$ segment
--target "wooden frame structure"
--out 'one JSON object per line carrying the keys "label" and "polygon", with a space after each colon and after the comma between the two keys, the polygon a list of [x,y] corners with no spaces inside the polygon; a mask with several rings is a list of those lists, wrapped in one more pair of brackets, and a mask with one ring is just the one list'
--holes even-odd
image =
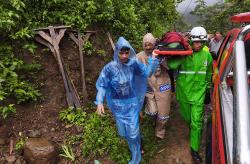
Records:
{"label": "wooden frame structure", "polygon": [[37,35],[35,36],[35,40],[40,43],[44,45],[50,49],[58,64],[63,80],[66,93],[66,99],[68,106],[74,106],[72,107],[77,108],[81,107],[81,103],[79,95],[73,82],[69,75],[69,74],[67,70],[64,65],[64,62],[61,56],[60,51],[59,45],[61,40],[65,34],[67,32],[76,45],[78,46],[81,65],[81,76],[82,86],[83,104],[86,105],[87,101],[87,94],[85,80],[84,65],[83,54],[82,52],[84,43],[85,43],[94,32],[95,31],[86,31],[86,34],[83,39],[83,37],[80,32],[75,30],[71,30],[69,26],[50,26],[47,28],[40,28],[35,30]]}

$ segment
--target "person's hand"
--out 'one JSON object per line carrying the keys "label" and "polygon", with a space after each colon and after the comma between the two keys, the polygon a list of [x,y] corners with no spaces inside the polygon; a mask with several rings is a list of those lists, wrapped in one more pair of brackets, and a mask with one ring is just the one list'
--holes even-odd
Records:
{"label": "person's hand", "polygon": [[102,115],[106,112],[104,112],[104,108],[103,104],[98,104],[97,107],[96,113],[99,115],[104,116]]}
{"label": "person's hand", "polygon": [[157,55],[159,54],[155,53],[155,49],[152,53],[152,58],[156,58],[156,56],[159,56]]}

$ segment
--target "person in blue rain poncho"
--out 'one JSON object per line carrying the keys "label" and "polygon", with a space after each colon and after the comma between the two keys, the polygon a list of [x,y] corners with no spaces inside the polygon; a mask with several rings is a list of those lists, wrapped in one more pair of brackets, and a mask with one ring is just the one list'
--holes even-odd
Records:
{"label": "person in blue rain poncho", "polygon": [[148,66],[136,60],[136,54],[134,50],[127,40],[121,37],[117,41],[114,53],[113,60],[106,65],[104,67],[100,74],[98,79],[96,83],[97,92],[95,104],[97,105],[97,113],[101,115],[104,114],[104,107],[103,105],[105,97],[108,106],[116,120],[116,124],[118,131],[119,135],[127,140],[128,145],[132,155],[132,158],[129,164],[136,164],[140,163],[141,159],[141,153],[140,146],[141,140],[139,128],[139,114],[142,107],[142,102],[145,96],[147,83],[146,79],[154,72],[158,65],[158,59],[156,59],[154,55],[148,59]]}

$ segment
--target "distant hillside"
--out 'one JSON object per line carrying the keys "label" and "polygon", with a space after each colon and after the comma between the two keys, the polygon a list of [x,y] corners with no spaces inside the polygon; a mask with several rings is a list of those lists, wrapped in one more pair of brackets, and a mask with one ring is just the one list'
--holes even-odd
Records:
{"label": "distant hillside", "polygon": [[[184,0],[183,2],[178,5],[177,10],[179,13],[183,14],[184,18],[184,21],[187,23],[192,25],[193,26],[197,25],[197,23],[198,17],[190,14],[191,11],[195,8],[196,4],[195,5],[195,0]],[[209,6],[219,2],[223,3],[223,0],[205,0],[206,4]]]}
{"label": "distant hillside", "polygon": [[194,26],[199,24],[197,22],[199,18],[197,16],[190,14],[186,14],[184,18],[184,21],[188,24],[192,24],[190,25]]}

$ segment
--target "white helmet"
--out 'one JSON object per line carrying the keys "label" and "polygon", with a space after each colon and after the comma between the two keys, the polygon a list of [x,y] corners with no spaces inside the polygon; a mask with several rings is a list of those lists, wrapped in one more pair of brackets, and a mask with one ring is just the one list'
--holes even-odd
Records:
{"label": "white helmet", "polygon": [[191,31],[190,33],[191,41],[207,41],[207,34],[206,30],[202,27],[198,26],[199,27],[194,27]]}

